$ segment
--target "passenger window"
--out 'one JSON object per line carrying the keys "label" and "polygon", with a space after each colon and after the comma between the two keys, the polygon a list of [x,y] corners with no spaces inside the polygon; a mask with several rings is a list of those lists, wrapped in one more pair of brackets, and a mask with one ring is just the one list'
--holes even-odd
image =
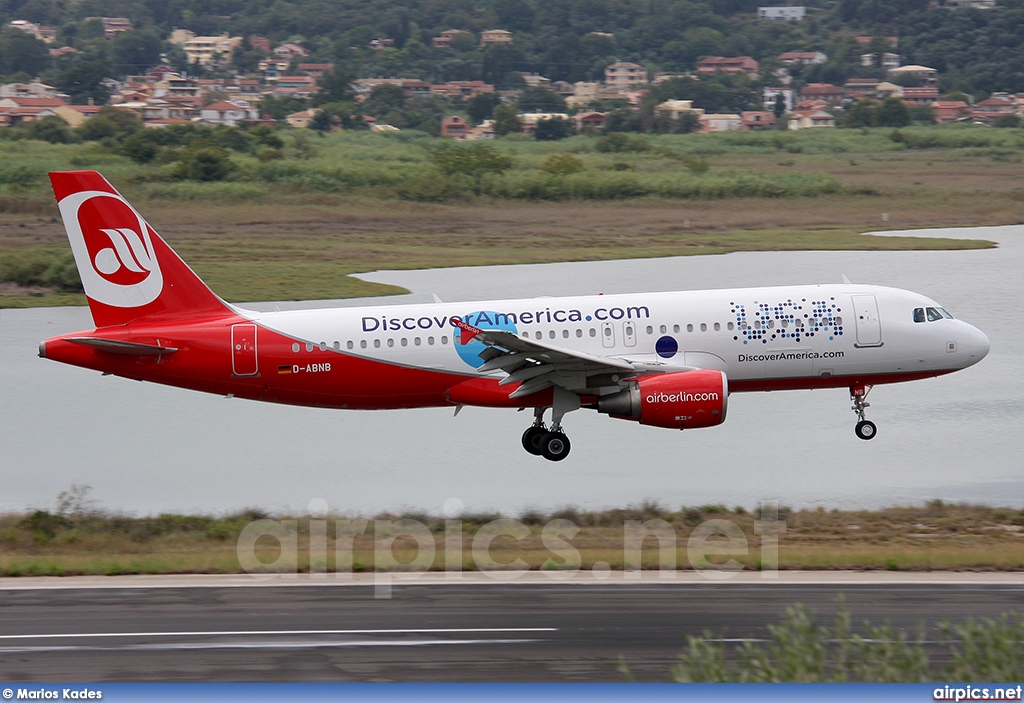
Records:
{"label": "passenger window", "polygon": [[627,325],[625,329],[625,334],[628,336],[633,336],[634,332],[633,326],[631,325]]}
{"label": "passenger window", "polygon": [[563,338],[569,338],[570,334],[568,330],[567,329],[563,329],[562,334]]}
{"label": "passenger window", "polygon": [[720,331],[721,328],[720,323],[716,323],[718,322],[714,323],[714,330],[716,331]]}
{"label": "passenger window", "polygon": [[841,316],[837,316],[834,320],[836,326],[842,326],[843,322]]}
{"label": "passenger window", "polygon": [[581,328],[577,328],[576,331],[576,337],[578,338],[582,338],[583,336],[583,331]]}
{"label": "passenger window", "polygon": [[649,326],[646,327],[646,332],[648,335],[652,335],[654,330],[653,331],[653,327],[649,325]]}
{"label": "passenger window", "polygon": [[936,321],[942,319],[942,315],[938,311],[937,309],[932,307],[927,307],[927,313],[928,321]]}
{"label": "passenger window", "polygon": [[925,322],[925,312],[923,308],[916,308],[913,312],[913,319],[915,323],[920,323]]}
{"label": "passenger window", "polygon": [[440,340],[441,345],[447,345],[448,343],[448,339],[446,335],[443,335]]}
{"label": "passenger window", "polygon": [[727,325],[727,329],[730,331],[734,330],[734,323],[732,322],[728,322]]}
{"label": "passenger window", "polygon": [[353,341],[349,340],[351,341],[347,341],[346,345],[347,349],[351,350],[352,349],[354,348],[354,344]]}
{"label": "passenger window", "polygon": [[667,328],[665,325],[661,325],[660,328],[660,332],[661,334],[665,334],[667,332]]}
{"label": "passenger window", "polygon": [[333,348],[336,350],[340,350],[341,344],[340,346],[340,342],[336,340],[336,341],[333,342]]}
{"label": "passenger window", "polygon": [[427,339],[428,346],[429,345],[434,345],[435,341],[433,337],[431,336],[430,335]]}
{"label": "passenger window", "polygon": [[604,336],[607,337],[611,337],[612,331],[610,327],[605,327],[604,330]]}
{"label": "passenger window", "polygon": [[556,338],[556,334],[554,330],[550,330],[549,333],[549,337],[550,339],[554,339]]}
{"label": "passenger window", "polygon": [[309,342],[307,342],[305,346],[307,352],[312,352],[314,348],[314,347],[313,343]]}
{"label": "passenger window", "polygon": [[380,348],[381,344],[380,339],[373,339],[373,344],[375,348]]}
{"label": "passenger window", "polygon": [[707,330],[707,324],[705,323],[701,323],[700,325],[700,329],[702,332],[706,332]]}
{"label": "passenger window", "polygon": [[536,332],[535,333],[535,338],[539,340],[542,339],[542,332],[538,331]]}
{"label": "passenger window", "polygon": [[680,325],[676,324],[674,325],[673,326],[673,332],[675,333],[679,333],[680,331]]}
{"label": "passenger window", "polygon": [[420,346],[421,344],[421,338],[417,337],[414,338],[414,343],[416,346]]}
{"label": "passenger window", "polygon": [[389,338],[387,341],[387,346],[390,347],[394,347],[394,340],[393,338]]}
{"label": "passenger window", "polygon": [[300,347],[299,343],[295,342],[297,343],[293,343],[292,348],[293,353],[297,353],[300,351]]}
{"label": "passenger window", "polygon": [[761,321],[759,320],[755,320],[754,323],[754,329],[761,329]]}
{"label": "passenger window", "polygon": [[694,328],[692,324],[687,324],[687,332],[693,332]]}
{"label": "passenger window", "polygon": [[367,347],[367,342],[365,339],[360,341],[360,348],[362,349],[366,349]]}
{"label": "passenger window", "polygon": [[589,333],[590,337],[596,337],[596,332],[595,328],[590,328]]}
{"label": "passenger window", "polygon": [[406,338],[401,338],[401,346],[406,347],[404,346],[408,346],[408,339]]}

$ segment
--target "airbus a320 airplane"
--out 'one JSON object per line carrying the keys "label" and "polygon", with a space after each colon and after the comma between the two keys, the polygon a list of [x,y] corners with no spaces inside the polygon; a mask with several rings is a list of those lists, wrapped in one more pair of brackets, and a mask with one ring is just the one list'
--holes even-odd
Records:
{"label": "airbus a320 airplane", "polygon": [[[861,440],[874,438],[877,426],[865,418],[866,396],[873,385],[922,379],[961,370],[982,360],[991,348],[987,336],[923,295],[893,288],[853,284],[797,286],[267,312],[254,312],[231,305],[217,297],[101,175],[91,171],[50,173],[52,184],[97,329],[58,336],[40,343],[39,356],[119,376],[247,399],[326,408],[369,409],[478,406],[534,409],[534,421],[521,438],[525,451],[557,462],[571,451],[561,423],[566,413],[582,408],[660,428],[693,429],[722,424],[731,392],[848,387]],[[546,409],[552,408],[550,426],[543,421]]]}

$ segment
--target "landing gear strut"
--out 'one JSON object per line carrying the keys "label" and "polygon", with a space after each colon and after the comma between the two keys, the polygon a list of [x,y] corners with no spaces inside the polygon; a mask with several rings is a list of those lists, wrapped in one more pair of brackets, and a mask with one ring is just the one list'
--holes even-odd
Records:
{"label": "landing gear strut", "polygon": [[571,448],[571,443],[561,427],[561,421],[565,414],[580,407],[579,396],[556,386],[553,391],[552,422],[550,429],[546,428],[542,417],[547,408],[539,407],[534,409],[535,419],[534,424],[523,433],[522,442],[524,449],[530,454],[542,456],[550,461],[561,461],[567,457]]}
{"label": "landing gear strut", "polygon": [[858,385],[850,387],[850,394],[853,404],[851,408],[858,416],[858,421],[855,426],[855,433],[857,437],[863,440],[869,440],[874,438],[877,433],[877,428],[875,424],[865,418],[865,410],[871,405],[866,402],[866,398],[873,386]]}
{"label": "landing gear strut", "polygon": [[542,454],[541,445],[541,440],[548,432],[543,420],[544,407],[535,408],[535,419],[534,424],[525,431],[522,437],[522,443],[525,450],[532,455],[540,456]]}

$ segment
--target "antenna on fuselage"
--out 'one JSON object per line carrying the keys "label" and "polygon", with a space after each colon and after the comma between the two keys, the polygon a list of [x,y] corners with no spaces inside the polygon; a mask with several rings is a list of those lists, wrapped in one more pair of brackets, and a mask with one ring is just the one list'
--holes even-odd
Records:
{"label": "antenna on fuselage", "polygon": [[852,283],[846,275],[847,274],[843,273],[842,277],[844,284],[852,285]]}

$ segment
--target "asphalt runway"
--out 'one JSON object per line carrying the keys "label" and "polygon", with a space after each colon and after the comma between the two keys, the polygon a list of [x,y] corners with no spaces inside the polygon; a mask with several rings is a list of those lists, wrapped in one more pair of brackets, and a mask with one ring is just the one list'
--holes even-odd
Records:
{"label": "asphalt runway", "polygon": [[842,593],[855,620],[888,621],[903,628],[1024,609],[1024,574],[952,575],[902,580],[884,575],[874,578],[803,578],[766,582],[754,576],[720,583],[691,578],[668,582],[646,573],[642,581],[628,582],[620,576],[564,583],[538,577],[504,584],[479,578],[465,582],[396,582],[387,592],[363,582],[345,585],[253,585],[240,578],[78,580],[6,579],[0,584],[0,679],[7,681],[387,681],[622,682],[616,663],[625,660],[639,681],[665,681],[687,635],[710,631],[724,638],[764,638],[790,605],[802,603],[830,620]]}

